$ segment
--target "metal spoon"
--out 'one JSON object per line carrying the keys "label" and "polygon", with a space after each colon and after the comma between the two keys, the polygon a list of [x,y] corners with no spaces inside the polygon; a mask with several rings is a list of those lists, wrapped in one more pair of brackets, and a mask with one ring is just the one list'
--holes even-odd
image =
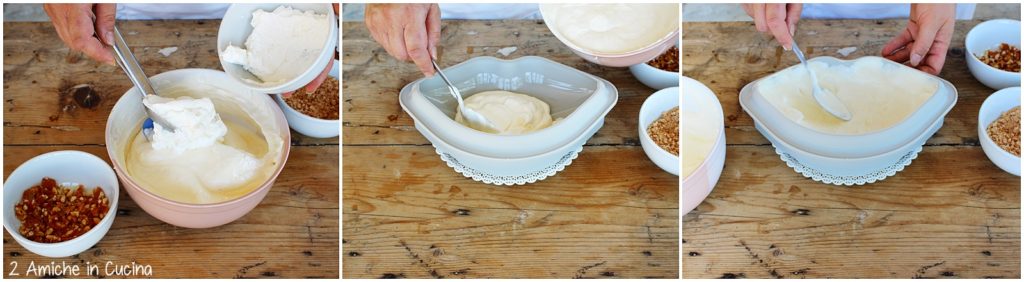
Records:
{"label": "metal spoon", "polygon": [[810,68],[802,52],[794,40],[792,43],[793,50],[809,74],[811,79],[813,89],[812,94],[815,100],[825,111],[834,116],[845,121],[848,121],[852,119],[852,115],[842,102],[832,93],[820,87],[818,80],[814,72]]}
{"label": "metal spoon", "polygon": [[488,132],[497,132],[496,127],[483,115],[472,110],[464,105],[464,102],[460,92],[456,86],[446,77],[441,69],[432,57],[431,60],[433,67],[437,73],[447,85],[451,93],[457,100],[462,117],[468,122],[471,128]]}
{"label": "metal spoon", "polygon": [[[137,89],[139,89],[143,99],[148,95],[158,95],[129,47],[115,25],[113,33],[114,37],[113,49],[119,66],[121,67]],[[143,134],[148,141],[152,141],[152,137],[154,129],[154,122],[161,125],[166,130],[173,132],[175,128],[163,118],[153,113],[147,105],[143,104],[147,117],[142,126],[142,130]]]}

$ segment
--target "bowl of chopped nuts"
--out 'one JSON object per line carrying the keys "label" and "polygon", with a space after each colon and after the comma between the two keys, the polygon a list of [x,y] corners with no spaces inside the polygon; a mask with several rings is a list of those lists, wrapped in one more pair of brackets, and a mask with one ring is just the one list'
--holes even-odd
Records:
{"label": "bowl of chopped nuts", "polygon": [[978,119],[978,133],[981,146],[987,157],[996,165],[1005,171],[1014,175],[1020,176],[1021,172],[1020,143],[1020,107],[1021,91],[1020,87],[1012,87],[1000,90],[989,96],[983,103],[980,109]]}
{"label": "bowl of chopped nuts", "polygon": [[1021,40],[1020,36],[1021,30],[1019,20],[997,19],[983,22],[977,25],[968,32],[965,39],[966,58],[968,67],[974,77],[987,86],[994,89],[1001,89],[1020,85],[1021,81],[1020,70],[1021,55],[1020,46]]}
{"label": "bowl of chopped nuts", "polygon": [[23,163],[9,175],[4,184],[4,226],[16,241],[31,252],[48,257],[65,257],[78,254],[94,246],[107,232],[111,226],[117,209],[119,184],[116,175],[107,162],[91,154],[78,151],[56,151],[37,156]]}
{"label": "bowl of chopped nuts", "polygon": [[680,174],[679,141],[679,114],[680,96],[679,87],[671,87],[656,92],[650,95],[641,106],[639,117],[638,127],[640,142],[645,153],[656,165],[667,172],[677,176]]}
{"label": "bowl of chopped nuts", "polygon": [[678,87],[680,78],[679,65],[679,59],[678,44],[652,60],[645,63],[636,64],[629,67],[632,74],[642,83],[647,86],[658,90],[673,87]]}
{"label": "bowl of chopped nuts", "polygon": [[339,112],[339,83],[338,79],[339,69],[339,64],[336,59],[328,77],[320,87],[314,93],[306,93],[301,89],[287,98],[280,95],[272,95],[274,99],[282,110],[291,128],[304,135],[316,138],[327,138],[336,137],[340,135]]}

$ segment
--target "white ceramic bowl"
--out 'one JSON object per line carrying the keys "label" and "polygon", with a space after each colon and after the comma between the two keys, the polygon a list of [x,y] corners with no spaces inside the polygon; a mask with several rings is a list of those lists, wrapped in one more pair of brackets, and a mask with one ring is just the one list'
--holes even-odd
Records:
{"label": "white ceramic bowl", "polygon": [[1004,112],[1021,105],[1021,87],[1012,87],[1000,90],[994,93],[987,98],[982,105],[979,111],[978,124],[978,133],[981,146],[987,157],[996,165],[1007,172],[1017,176],[1021,176],[1021,158],[1004,150],[993,142],[987,131],[987,127],[999,117]]}
{"label": "white ceramic bowl", "polygon": [[680,32],[678,28],[672,32],[663,36],[661,39],[641,49],[630,52],[619,54],[604,54],[592,52],[576,45],[563,37],[557,29],[554,28],[548,23],[552,21],[543,13],[544,9],[543,3],[540,8],[545,24],[556,38],[571,49],[574,53],[588,61],[601,65],[613,67],[625,67],[649,61],[661,54],[674,45],[680,39]]}
{"label": "white ceramic bowl", "polygon": [[[481,132],[467,127],[454,121],[457,103],[439,77],[419,79],[405,86],[400,93],[400,105],[413,119],[416,127],[437,149],[439,153],[451,154],[460,164],[476,172],[459,171],[468,177],[475,175],[488,175],[501,178],[520,176],[543,171],[551,165],[566,161],[562,158],[582,148],[583,143],[603,125],[604,117],[617,102],[617,92],[615,87],[605,80],[544,58],[532,56],[525,56],[511,60],[505,60],[492,57],[476,57],[443,70],[466,98],[476,93],[492,90],[504,90],[531,95],[549,104],[552,116],[563,119],[548,128],[521,135],[500,135]],[[450,161],[449,166],[458,166]]]}
{"label": "white ceramic bowl", "polygon": [[[682,184],[682,195],[681,210],[683,215],[691,211],[699,205],[710,193],[716,185],[721,175],[724,165],[726,154],[726,139],[723,127],[718,135],[709,155],[705,157],[701,163],[694,172],[689,175],[683,177]],[[694,97],[698,95],[704,96],[716,102],[713,111],[716,115],[714,118],[724,123],[724,113],[718,100],[713,91],[700,82],[684,76],[681,81],[683,94],[684,103],[683,107],[685,107],[686,97]],[[682,146],[685,146],[686,141],[682,139]],[[683,156],[684,159],[689,156]]]}
{"label": "white ceramic bowl", "polygon": [[651,138],[648,133],[647,128],[665,112],[674,108],[680,105],[680,95],[678,87],[671,87],[656,92],[650,95],[642,105],[639,114],[638,130],[641,145],[648,158],[665,171],[678,176],[680,173],[680,160],[679,156],[669,152],[658,145]]}
{"label": "white ceramic bowl", "polygon": [[993,89],[999,89],[1021,85],[1021,77],[1019,72],[1011,72],[992,67],[980,61],[977,57],[984,55],[986,51],[998,48],[1001,43],[1006,43],[1021,48],[1021,29],[1019,20],[1001,19],[996,19],[983,22],[977,25],[969,31],[965,38],[965,54],[968,67],[974,77],[987,86]]}
{"label": "white ceramic bowl", "polygon": [[[332,120],[316,118],[305,114],[293,108],[285,102],[281,95],[272,95],[274,99],[282,110],[288,121],[290,127],[300,133],[307,136],[317,138],[328,138],[340,136],[340,120]],[[330,77],[339,78],[339,62],[336,60],[329,74]]]}
{"label": "white ceramic bowl", "polygon": [[[113,223],[118,208],[119,188],[117,177],[107,162],[91,154],[78,151],[56,151],[37,156],[27,161],[14,170],[8,177],[4,185],[4,225],[10,235],[21,245],[33,253],[48,257],[65,257],[78,254],[92,247],[104,237]],[[49,177],[55,179],[58,183],[74,185],[83,184],[88,190],[99,186],[106,195],[110,204],[110,208],[100,223],[84,234],[71,240],[57,243],[41,243],[32,241],[22,236],[18,231],[21,225],[14,212],[14,206],[21,200],[23,192],[34,185],[38,185],[43,177]]]}
{"label": "white ceramic bowl", "polygon": [[901,68],[906,68],[935,79],[939,84],[937,91],[921,106],[904,120],[888,128],[870,133],[855,135],[828,134],[799,125],[786,117],[766,100],[758,91],[758,83],[776,74],[759,79],[745,86],[740,93],[740,103],[743,108],[755,121],[755,127],[781,152],[791,156],[814,171],[796,170],[813,179],[832,184],[844,184],[849,185],[871,183],[859,180],[871,178],[877,180],[890,176],[895,164],[904,163],[898,170],[909,164],[909,160],[900,161],[912,151],[919,150],[926,140],[940,128],[946,115],[955,104],[957,99],[956,88],[950,83],[940,78],[908,67],[904,65],[876,57],[862,57],[855,60],[842,60],[831,57],[816,57],[808,61],[840,65],[849,65],[858,60],[881,60],[886,64]]}
{"label": "white ceramic bowl", "polygon": [[225,13],[218,32],[217,47],[219,57],[229,44],[241,47],[254,28],[250,24],[253,12],[261,9],[269,12],[280,6],[286,6],[305,11],[314,11],[320,14],[325,14],[329,15],[330,30],[328,38],[324,43],[316,61],[311,65],[299,76],[287,81],[275,84],[268,84],[256,83],[259,79],[239,65],[228,63],[221,60],[222,69],[234,79],[257,92],[274,94],[293,91],[309,83],[326,68],[328,63],[333,60],[338,42],[338,34],[337,19],[331,4],[321,3],[310,4],[291,3],[287,4],[232,4]]}
{"label": "white ceramic bowl", "polygon": [[[248,193],[237,198],[223,202],[207,204],[185,203],[165,198],[144,188],[127,173],[125,152],[134,135],[138,133],[139,127],[145,115],[138,90],[134,87],[125,92],[113,107],[107,120],[105,138],[107,151],[118,177],[125,185],[125,190],[136,203],[149,214],[162,221],[177,226],[189,228],[209,228],[229,223],[245,215],[258,205],[270,190],[286,163],[290,150],[290,132],[285,118],[279,107],[266,94],[251,91],[221,71],[206,69],[179,69],[158,74],[150,78],[154,88],[164,96],[183,95],[210,97],[223,120],[245,118],[224,115],[225,109],[238,108],[250,112],[268,113],[273,120],[260,129],[269,131],[280,138],[281,154],[270,177],[259,186]],[[231,95],[217,96],[211,91],[225,91]]]}
{"label": "white ceramic bowl", "polygon": [[678,87],[681,74],[678,72],[670,72],[648,65],[645,61],[645,63],[636,64],[629,67],[631,73],[642,83],[647,86],[658,90],[673,87]]}

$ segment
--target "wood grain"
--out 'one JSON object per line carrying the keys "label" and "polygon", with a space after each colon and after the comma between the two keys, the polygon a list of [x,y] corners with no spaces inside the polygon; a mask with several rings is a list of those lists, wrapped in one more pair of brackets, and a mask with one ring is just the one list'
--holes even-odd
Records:
{"label": "wood grain", "polygon": [[[291,152],[286,165],[269,193],[258,206],[245,216],[227,225],[208,229],[185,229],[166,224],[148,215],[121,189],[117,215],[110,230],[98,244],[78,255],[64,258],[47,258],[36,255],[21,247],[8,233],[4,234],[4,278],[11,278],[12,262],[16,262],[23,278],[28,264],[68,263],[85,267],[89,264],[100,265],[99,277],[107,276],[103,268],[108,261],[116,265],[140,264],[152,266],[153,277],[170,278],[339,278],[339,138],[312,139],[293,132]],[[49,22],[31,23],[4,22],[4,129],[4,177],[28,159],[43,153],[60,150],[78,150],[90,153],[109,161],[103,144],[106,119],[115,102],[131,85],[117,66],[101,65],[68,50],[59,40]],[[150,75],[181,68],[219,68],[215,43],[219,21],[122,21],[117,25]],[[96,103],[88,103],[71,95],[60,94],[67,88],[78,84],[92,84],[100,100]],[[178,46],[178,51],[166,57],[157,53],[160,48]],[[84,274],[67,278],[92,277]]]}
{"label": "wood grain", "polygon": [[[726,114],[727,158],[722,177],[712,193],[696,210],[683,216],[683,278],[1020,278],[1020,178],[1003,172],[989,161],[978,145],[976,113],[985,97],[993,92],[972,78],[964,62],[963,37],[977,21],[957,22],[955,37],[941,76],[957,87],[959,99],[940,131],[928,140],[923,152],[904,171],[875,184],[852,187],[838,187],[814,182],[794,172],[781,161],[768,142],[753,128],[752,119],[738,106],[738,90],[747,83],[798,62],[795,57],[779,48],[773,40],[758,34],[751,23],[684,23],[683,52],[683,73],[708,85],[718,95]],[[808,57],[837,55],[838,48],[858,47],[850,58],[876,54],[890,38],[903,28],[906,20],[803,20],[796,36]]]}
{"label": "wood grain", "polygon": [[619,102],[606,118],[604,126],[590,139],[579,157],[566,170],[540,182],[523,186],[492,186],[467,179],[446,166],[426,140],[413,127],[413,120],[402,110],[397,100],[400,87],[423,76],[411,64],[395,61],[371,38],[362,23],[343,22],[343,209],[343,278],[678,278],[678,178],[657,168],[644,154],[638,143],[636,120],[641,103],[654,91],[637,82],[625,68],[607,68],[584,62],[553,37],[542,22],[507,20],[503,21],[444,21],[442,31],[442,66],[452,65],[475,56],[500,56],[496,50],[514,45],[518,48],[508,59],[529,55],[542,56],[611,81],[619,89]]}
{"label": "wood grain", "polygon": [[[678,190],[675,177],[661,171],[652,164],[624,161],[645,158],[641,149],[612,146],[588,146],[573,165],[552,178],[533,185],[510,187],[496,187],[469,180],[451,171],[436,155],[431,146],[391,146],[386,152],[372,146],[346,146],[344,150],[344,220],[343,273],[346,278],[376,278],[391,275],[410,278],[421,277],[495,278],[500,277],[588,278],[599,277],[650,277],[673,278],[678,276]],[[633,172],[634,177],[622,177],[625,171]],[[373,160],[375,165],[354,160]]]}

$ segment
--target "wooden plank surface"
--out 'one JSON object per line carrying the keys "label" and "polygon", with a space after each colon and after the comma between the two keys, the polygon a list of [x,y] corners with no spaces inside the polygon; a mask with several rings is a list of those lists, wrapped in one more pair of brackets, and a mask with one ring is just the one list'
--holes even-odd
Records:
{"label": "wooden plank surface", "polygon": [[636,119],[641,102],[654,91],[637,82],[625,68],[607,68],[584,62],[553,37],[541,21],[502,21],[444,21],[442,31],[442,66],[452,65],[475,56],[496,56],[499,48],[515,46],[517,50],[506,58],[534,55],[548,58],[609,80],[619,89],[619,102],[606,118],[604,126],[587,144],[577,160],[564,171],[535,184],[510,187],[490,186],[465,178],[444,164],[429,144],[413,127],[412,120],[401,108],[397,99],[400,88],[421,76],[411,64],[397,62],[370,38],[363,23],[343,22],[343,207],[343,278],[440,278],[533,278],[678,277],[678,178],[662,171],[647,159],[638,143]]}
{"label": "wooden plank surface", "polygon": [[[839,187],[818,183],[800,176],[780,160],[770,143],[753,128],[753,122],[738,104],[738,91],[747,83],[799,62],[771,39],[756,32],[751,22],[709,23],[683,23],[683,74],[702,82],[716,92],[726,114],[727,158],[721,180],[703,204],[682,218],[683,278],[743,277],[748,278],[923,278],[927,277],[1000,278],[1020,278],[1020,178],[1001,171],[987,159],[978,144],[976,114],[985,97],[995,91],[974,80],[965,64],[963,39],[967,31],[979,21],[958,21],[952,47],[940,76],[956,85],[960,97],[941,130],[928,140],[923,152],[903,171],[879,183],[854,187]],[[836,52],[844,47],[858,47],[848,58],[878,54],[884,44],[904,27],[906,20],[801,20],[796,37],[808,57],[825,56],[843,57]]]}
{"label": "wooden plank surface", "polygon": [[[111,229],[97,245],[76,256],[61,258],[40,257],[24,249],[5,231],[3,241],[4,277],[9,278],[13,269],[25,276],[28,264],[68,263],[85,267],[89,264],[100,266],[100,277],[108,276],[104,269],[108,261],[116,266],[136,264],[152,266],[153,277],[226,278],[301,278],[306,277],[339,278],[339,153],[338,138],[312,139],[293,132],[291,152],[285,167],[266,198],[247,215],[227,225],[208,229],[185,229],[164,223],[147,214],[121,189],[117,215]],[[57,38],[49,23],[18,23],[4,22],[4,177],[28,159],[46,152],[61,150],[81,150],[108,160],[103,137],[106,119],[114,103],[129,87],[130,83],[115,66],[102,66],[69,52]],[[182,68],[219,68],[215,44],[218,21],[119,21],[119,26],[149,74]],[[94,107],[60,94],[63,89],[81,83],[93,84],[101,100]],[[157,49],[178,46],[178,51],[167,57],[157,54]]]}

